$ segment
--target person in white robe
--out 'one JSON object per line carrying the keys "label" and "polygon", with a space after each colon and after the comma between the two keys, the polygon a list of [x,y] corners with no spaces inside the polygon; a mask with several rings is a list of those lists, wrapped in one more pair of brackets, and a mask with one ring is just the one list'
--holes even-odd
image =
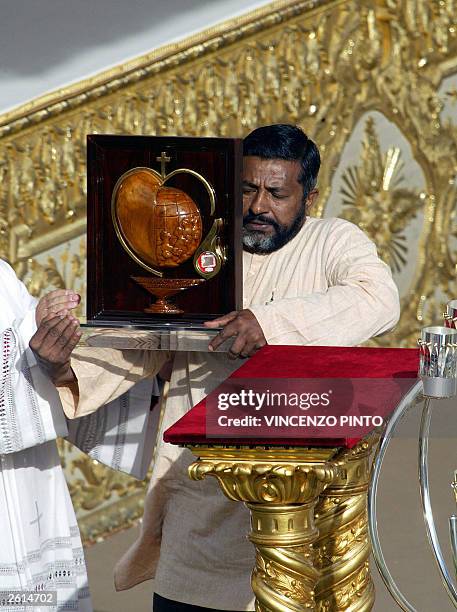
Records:
{"label": "person in white robe", "polygon": [[[256,129],[245,141],[244,186],[244,235],[243,278],[244,308],[208,323],[208,327],[224,328],[211,343],[210,350],[233,336],[230,353],[176,353],[164,415],[157,439],[156,459],[146,500],[140,537],[115,568],[115,580],[117,589],[125,589],[154,577],[154,610],[254,610],[254,602],[249,577],[255,563],[254,548],[246,537],[250,530],[248,510],[241,504],[226,500],[214,478],[196,482],[189,479],[186,468],[195,460],[190,451],[163,442],[163,432],[227,378],[240,364],[236,357],[248,357],[265,344],[298,345],[357,345],[394,327],[399,317],[399,295],[389,269],[377,256],[376,247],[358,227],[342,219],[320,219],[309,217],[307,213],[317,195],[315,187],[320,160],[316,145],[296,126],[280,125]],[[116,353],[99,349],[95,355],[74,353],[71,364],[79,384],[79,403],[70,395],[66,396],[67,412],[77,417],[89,414],[114,393],[121,380],[107,365]],[[98,398],[97,388],[103,390]]]}
{"label": "person in white robe", "polygon": [[[78,321],[68,313],[78,302],[79,297],[71,291],[55,291],[39,302],[31,296],[8,264],[0,260],[0,594],[0,609],[5,612],[73,610],[79,612],[88,612],[92,610],[82,545],[75,515],[61,465],[56,443],[56,437],[67,437],[106,464],[144,479],[151,457],[151,447],[138,445],[138,440],[147,434],[151,419],[149,407],[153,381],[146,379],[136,386],[134,392],[124,395],[98,412],[98,429],[94,437],[90,424],[83,419],[72,423],[70,436],[58,392],[52,381],[65,385],[65,369],[69,363],[69,355],[79,338]],[[56,593],[56,606],[40,606],[39,593]],[[65,387],[65,392],[72,394],[71,388]],[[104,419],[105,409],[110,417]]]}

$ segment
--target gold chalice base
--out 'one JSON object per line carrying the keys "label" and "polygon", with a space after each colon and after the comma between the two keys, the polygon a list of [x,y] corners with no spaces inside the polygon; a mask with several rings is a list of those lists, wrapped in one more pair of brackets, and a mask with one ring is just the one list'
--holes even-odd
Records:
{"label": "gold chalice base", "polygon": [[193,287],[205,282],[205,279],[168,279],[148,277],[131,277],[135,281],[156,298],[156,301],[147,308],[144,309],[144,312],[158,314],[180,314],[185,312],[168,299],[183,290]]}

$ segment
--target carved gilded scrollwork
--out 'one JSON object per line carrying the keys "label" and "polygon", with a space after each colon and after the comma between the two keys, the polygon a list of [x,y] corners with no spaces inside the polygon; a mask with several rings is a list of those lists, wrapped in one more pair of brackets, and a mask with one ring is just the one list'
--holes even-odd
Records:
{"label": "carved gilded scrollwork", "polygon": [[321,494],[315,510],[316,525],[319,531],[319,536],[313,545],[315,566],[319,569],[320,575],[316,588],[316,609],[320,612],[335,612],[348,609],[361,612],[371,610],[374,602],[374,590],[369,567],[370,545],[368,536],[367,495],[370,471],[370,457],[378,438],[374,434],[349,451],[343,451],[332,460],[341,467],[339,474]]}
{"label": "carved gilded scrollwork", "polygon": [[[403,298],[402,316],[396,331],[378,342],[411,346],[417,335],[417,328],[439,318],[444,301],[455,296],[457,255],[456,226],[457,124],[451,112],[444,120],[442,111],[453,103],[455,85],[439,93],[442,80],[457,73],[457,48],[456,1],[422,0],[281,0],[250,14],[66,88],[0,116],[0,255],[7,258],[35,291],[42,291],[61,276],[65,284],[72,282],[54,251],[67,241],[77,241],[85,232],[86,173],[85,142],[87,133],[111,133],[199,135],[241,135],[260,124],[282,121],[299,123],[320,145],[324,162],[320,177],[320,202],[314,214],[323,215],[343,150],[360,118],[372,110],[380,113],[403,134],[425,178],[425,198],[415,203],[412,185],[391,183],[385,199],[353,200],[346,211],[376,239],[381,252],[392,264],[402,266],[402,257],[411,257],[411,249],[403,253],[401,237],[415,210],[423,216],[415,265]],[[365,159],[351,161],[358,167],[361,184],[366,184],[372,170],[382,175],[396,164],[373,156],[370,172]],[[396,220],[379,224],[377,206]],[[75,245],[69,254],[84,258]]]}
{"label": "carved gilded scrollwork", "polygon": [[[256,612],[266,612],[280,610],[289,610],[294,611],[314,609],[315,605],[314,590],[319,573],[311,563],[312,555],[312,535],[303,533],[301,539],[305,543],[291,546],[280,547],[273,542],[270,546],[256,542],[255,536],[251,534],[250,539],[256,547],[256,562],[251,581],[252,587],[256,597]],[[289,525],[293,521],[296,529],[297,515],[300,509],[294,506],[285,506],[281,507],[288,520]],[[253,523],[256,521],[260,509],[254,508],[250,505]]]}
{"label": "carved gilded scrollwork", "polygon": [[342,177],[341,194],[345,208],[342,215],[365,231],[378,246],[378,253],[393,271],[400,271],[406,262],[408,254],[407,238],[405,232],[407,225],[422,207],[425,194],[419,194],[417,190],[405,187],[405,178],[402,172],[404,166],[399,147],[391,147],[384,156],[382,154],[373,119],[369,117],[366,122],[365,135],[360,165],[350,167]]}
{"label": "carved gilded scrollwork", "polygon": [[306,496],[318,491],[321,484],[331,480],[335,469],[329,465],[322,466],[266,463],[256,463],[216,462],[201,459],[200,463],[194,463],[189,471],[190,477],[195,480],[199,480],[207,476],[212,476],[217,479],[222,490],[228,498],[237,501],[280,504],[305,503],[309,501]]}
{"label": "carved gilded scrollwork", "polygon": [[[422,313],[424,300],[433,300],[429,272],[438,267],[449,272],[438,280],[442,287],[455,267],[455,253],[436,253],[437,236],[431,234],[432,220],[440,225],[439,213],[447,211],[444,199],[456,196],[444,194],[456,172],[456,130],[444,125],[439,116],[443,105],[437,93],[440,80],[456,68],[457,34],[451,3],[432,1],[366,0],[353,6],[354,2],[299,2],[277,3],[253,17],[231,23],[193,42],[185,42],[173,53],[151,55],[59,93],[54,101],[51,96],[0,118],[0,173],[2,177],[2,250],[15,264],[24,258],[20,248],[31,238],[48,233],[51,224],[56,229],[84,216],[85,190],[85,135],[90,132],[161,133],[215,135],[240,134],[262,122],[285,120],[299,122],[320,143],[325,162],[321,177],[321,200],[317,214],[323,214],[334,171],[344,146],[360,116],[369,109],[380,111],[405,134],[428,180],[428,198],[420,203],[429,221],[424,225],[417,271],[411,289],[417,300],[405,300],[405,313],[395,341],[407,341],[411,320]],[[398,220],[399,228],[376,232],[380,248],[394,264],[400,253],[392,259],[392,234],[399,235],[407,220],[407,215]],[[373,230],[374,220],[366,228]]]}
{"label": "carved gilded scrollwork", "polygon": [[[256,561],[251,581],[256,600],[256,612],[298,612],[305,609],[316,610],[315,589],[320,573],[313,560],[313,543],[318,536],[314,515],[319,495],[337,478],[340,468],[336,461],[328,462],[335,449],[330,449],[318,461],[312,449],[299,449],[289,452],[289,461],[279,460],[268,462],[261,461],[269,451],[256,449],[258,460],[249,457],[249,451],[234,449],[232,459],[218,459],[221,451],[217,449],[208,449],[189,469],[190,478],[200,480],[208,476],[216,478],[223,492],[229,499],[245,502],[251,513],[251,531],[249,538],[256,548]],[[193,453],[200,456],[202,450],[197,447],[190,447]]]}

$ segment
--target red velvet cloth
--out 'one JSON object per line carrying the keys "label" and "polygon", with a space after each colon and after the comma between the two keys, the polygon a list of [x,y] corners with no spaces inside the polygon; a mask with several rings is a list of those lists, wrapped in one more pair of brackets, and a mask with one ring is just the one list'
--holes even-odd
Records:
{"label": "red velvet cloth", "polygon": [[[419,349],[346,347],[270,346],[266,346],[231,374],[230,378],[241,378],[342,379],[378,378],[385,379],[409,379],[412,385],[417,377],[419,361]],[[289,438],[285,439],[225,438],[206,437],[206,399],[200,402],[164,433],[164,441],[174,444],[207,444],[287,446],[334,446],[352,448],[361,438],[322,438]],[[394,409],[396,405],[384,405],[380,402],[378,414],[386,418]]]}

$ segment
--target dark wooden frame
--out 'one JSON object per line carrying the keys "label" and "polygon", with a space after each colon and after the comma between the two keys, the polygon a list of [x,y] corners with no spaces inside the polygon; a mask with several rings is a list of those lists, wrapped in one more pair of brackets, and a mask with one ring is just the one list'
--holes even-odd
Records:
{"label": "dark wooden frame", "polygon": [[[241,185],[242,163],[242,143],[241,139],[97,135],[88,135],[87,140],[88,180],[87,240],[87,322],[96,324],[142,325],[168,323],[182,325],[195,325],[242,307],[242,192]],[[228,259],[218,275],[199,286],[183,291],[172,300],[186,311],[183,315],[147,314],[142,311],[150,305],[153,298],[132,280],[132,276],[153,276],[134,261],[126,252],[117,238],[111,217],[111,196],[116,182],[123,173],[134,167],[145,166],[160,171],[160,163],[155,160],[164,150],[171,159],[167,166],[167,173],[177,168],[187,167],[200,173],[211,183],[216,193],[216,216],[224,219],[223,237]],[[209,229],[209,200],[196,180],[181,174],[170,182],[189,193],[199,205],[204,221],[203,237]],[[198,278],[191,259],[175,269],[168,269],[165,276],[169,278]]]}

